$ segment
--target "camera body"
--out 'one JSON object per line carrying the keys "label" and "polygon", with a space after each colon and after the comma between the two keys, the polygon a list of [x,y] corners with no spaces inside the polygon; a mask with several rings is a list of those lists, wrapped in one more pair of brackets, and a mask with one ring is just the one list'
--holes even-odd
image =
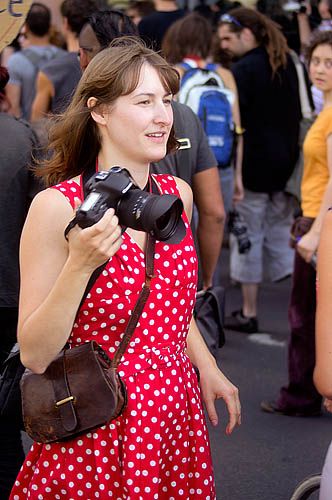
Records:
{"label": "camera body", "polygon": [[238,250],[240,254],[248,253],[251,247],[251,243],[248,237],[246,224],[243,218],[237,210],[233,209],[233,210],[229,212],[229,217],[228,226],[229,232],[233,234],[236,237],[238,245]]}
{"label": "camera body", "polygon": [[76,212],[76,221],[81,228],[89,227],[99,221],[103,216],[107,209],[114,208],[115,212],[119,219],[119,223],[124,230],[128,227],[149,233],[157,239],[171,243],[179,243],[184,238],[186,231],[182,218],[183,204],[179,197],[175,195],[164,194],[156,195],[148,193],[138,187],[127,169],[116,166],[107,171],[98,172],[87,182],[86,187],[87,196]]}

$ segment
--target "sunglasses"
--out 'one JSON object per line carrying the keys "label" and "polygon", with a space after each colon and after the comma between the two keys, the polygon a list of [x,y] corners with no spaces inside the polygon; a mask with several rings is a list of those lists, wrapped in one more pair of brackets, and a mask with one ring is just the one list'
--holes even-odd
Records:
{"label": "sunglasses", "polygon": [[242,29],[244,28],[240,22],[235,19],[235,18],[228,14],[223,14],[220,18],[220,22],[225,23],[234,24],[236,25]]}
{"label": "sunglasses", "polygon": [[[90,53],[93,52],[93,48],[88,46],[80,46],[80,50],[81,49],[85,51],[90,52]],[[80,60],[80,51],[78,51],[77,54],[78,59]]]}

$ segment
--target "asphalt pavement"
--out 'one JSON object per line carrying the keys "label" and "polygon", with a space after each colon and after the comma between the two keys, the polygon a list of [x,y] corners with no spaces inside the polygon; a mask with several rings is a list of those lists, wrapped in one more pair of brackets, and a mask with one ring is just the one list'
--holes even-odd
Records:
{"label": "asphalt pavement", "polygon": [[[287,383],[287,346],[289,331],[287,313],[291,282],[291,277],[277,284],[263,283],[259,292],[258,307],[259,326],[262,333],[252,335],[226,330],[226,343],[217,356],[219,366],[239,389],[242,408],[242,425],[229,436],[224,433],[227,417],[224,401],[217,401],[220,420],[218,428],[209,427],[218,500],[289,500],[297,484],[308,475],[321,471],[325,455],[332,436],[332,416],[325,411],[321,417],[290,417],[265,413],[260,410],[260,402],[264,399],[273,399],[277,397],[281,386]],[[228,278],[228,254],[224,251],[222,284],[226,285],[226,314],[241,307],[241,297],[240,288],[231,284]]]}

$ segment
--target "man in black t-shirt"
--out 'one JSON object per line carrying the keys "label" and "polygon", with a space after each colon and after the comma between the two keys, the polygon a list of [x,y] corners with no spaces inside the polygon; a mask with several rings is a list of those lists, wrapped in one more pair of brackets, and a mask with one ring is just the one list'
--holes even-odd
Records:
{"label": "man in black t-shirt", "polygon": [[175,1],[173,0],[154,0],[156,10],[142,18],[138,25],[139,33],[141,37],[149,47],[157,51],[161,49],[162,40],[166,32],[170,25],[185,15],[187,12],[183,9],[179,9]]}
{"label": "man in black t-shirt", "polygon": [[272,20],[252,9],[241,8],[232,10],[221,17],[218,33],[223,48],[228,50],[238,61],[230,67],[235,78],[238,90],[242,126],[244,130],[243,167],[242,172],[245,191],[244,199],[238,203],[237,208],[247,225],[251,248],[249,252],[240,254],[233,237],[231,243],[231,278],[242,284],[243,308],[233,312],[226,322],[228,328],[249,333],[258,332],[257,311],[257,297],[259,284],[266,275],[273,281],[277,281],[292,273],[293,265],[293,250],[289,248],[289,235],[294,213],[292,197],[284,192],[285,185],[293,170],[298,157],[299,124],[301,116],[297,74],[294,64],[288,53],[287,43],[278,26]]}

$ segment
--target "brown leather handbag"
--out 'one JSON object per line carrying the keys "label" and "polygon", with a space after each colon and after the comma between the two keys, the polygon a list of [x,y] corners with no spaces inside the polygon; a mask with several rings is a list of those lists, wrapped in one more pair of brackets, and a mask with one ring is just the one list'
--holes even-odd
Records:
{"label": "brown leather handbag", "polygon": [[149,295],[151,281],[153,274],[155,241],[149,234],[146,253],[146,269],[145,282],[127,326],[122,340],[112,361],[95,340],[72,348],[62,350],[50,364],[44,374],[36,374],[27,369],[21,380],[22,408],[24,426],[27,433],[33,440],[43,443],[49,443],[72,438],[106,424],[120,415],[125,410],[127,403],[127,390],[117,370],[120,361],[127,348]]}

